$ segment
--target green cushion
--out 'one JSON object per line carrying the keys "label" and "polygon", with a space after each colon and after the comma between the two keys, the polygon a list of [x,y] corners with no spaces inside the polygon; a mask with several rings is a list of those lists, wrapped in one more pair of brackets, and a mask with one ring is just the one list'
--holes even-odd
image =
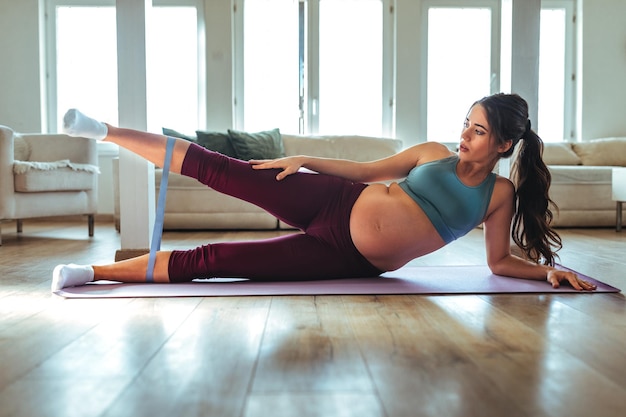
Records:
{"label": "green cushion", "polygon": [[232,144],[237,154],[237,157],[242,160],[259,159],[272,159],[286,156],[285,153],[282,138],[279,129],[275,129],[271,130],[253,133],[242,132],[228,129],[228,133]]}
{"label": "green cushion", "polygon": [[198,144],[206,148],[220,153],[224,155],[236,158],[239,158],[238,154],[231,143],[229,135],[225,133],[202,131],[196,131]]}
{"label": "green cushion", "polygon": [[180,138],[193,142],[196,142],[196,137],[186,135],[175,130],[163,127],[162,130],[163,134],[169,137]]}

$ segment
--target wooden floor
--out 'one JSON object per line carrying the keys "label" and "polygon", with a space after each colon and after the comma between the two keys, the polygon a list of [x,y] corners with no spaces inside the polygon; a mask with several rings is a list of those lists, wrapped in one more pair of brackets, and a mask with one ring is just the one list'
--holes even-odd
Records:
{"label": "wooden floor", "polygon": [[[3,244],[0,248],[0,416],[57,416],[61,417],[120,416],[302,417],[449,416],[580,416],[609,417],[626,416],[626,300],[622,294],[412,296],[321,296],[67,300],[50,294],[51,271],[57,263],[109,263],[119,247],[119,237],[111,224],[97,223],[95,237],[87,238],[87,223],[61,222],[24,222],[24,232],[17,236],[12,223],[3,224]],[[565,245],[561,255],[562,264],[626,290],[626,234],[609,229],[561,230]],[[452,265],[485,264],[481,231],[476,230],[443,250],[413,263],[417,265]],[[163,249],[185,248],[212,241],[275,236],[277,232],[165,232]]]}

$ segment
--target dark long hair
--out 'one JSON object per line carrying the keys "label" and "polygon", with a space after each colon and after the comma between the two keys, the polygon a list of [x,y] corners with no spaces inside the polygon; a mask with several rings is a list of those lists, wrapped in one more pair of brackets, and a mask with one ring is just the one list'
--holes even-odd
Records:
{"label": "dark long hair", "polygon": [[515,209],[511,233],[512,238],[524,253],[527,258],[537,263],[554,265],[557,251],[562,247],[561,238],[551,225],[553,218],[552,209],[559,210],[549,196],[549,189],[551,182],[551,174],[542,159],[543,143],[539,136],[532,130],[528,114],[528,103],[517,94],[508,94],[498,93],[475,102],[485,109],[492,134],[499,144],[504,144],[511,139],[513,143],[510,149],[501,155],[502,159],[510,157],[516,150],[517,156],[512,164],[511,179],[516,186]]}

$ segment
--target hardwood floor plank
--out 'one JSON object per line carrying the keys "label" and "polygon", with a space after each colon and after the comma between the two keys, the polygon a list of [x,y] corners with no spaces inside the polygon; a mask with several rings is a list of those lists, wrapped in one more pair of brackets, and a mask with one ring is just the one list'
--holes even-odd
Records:
{"label": "hardwood floor plank", "polygon": [[[95,410],[97,416],[107,408],[119,393],[132,381],[180,323],[201,300],[190,299],[113,299],[95,303],[91,300],[61,300],[57,305],[20,326],[18,331],[12,332],[17,340],[12,340],[6,352],[2,344],[2,356],[10,361],[2,378],[12,378],[5,390],[0,390],[0,403],[16,410],[21,407],[31,415],[65,416],[74,414],[77,410],[88,415]],[[106,394],[89,396],[83,403],[79,394],[88,386],[92,391],[107,390]],[[23,386],[35,386],[41,388],[26,396],[13,394]],[[66,387],[69,392],[59,393],[58,386]],[[103,386],[101,380],[110,382],[114,387]]]}
{"label": "hardwood floor plank", "polygon": [[[569,355],[574,357],[617,385],[621,390],[614,388],[610,389],[622,396],[626,396],[626,375],[621,368],[616,368],[614,363],[626,363],[626,326],[614,326],[609,322],[599,326],[595,324],[604,318],[595,318],[559,301],[573,297],[553,296],[532,296],[524,297],[502,296],[489,298],[489,303],[510,315],[542,336],[544,344],[552,349],[558,348],[562,350],[562,357],[565,361]],[[604,299],[609,298],[602,295],[591,295],[597,303],[602,303]],[[591,298],[587,296],[588,302],[592,302]],[[579,298],[587,297],[582,294]],[[626,399],[624,404],[626,408]]]}
{"label": "hardwood floor plank", "polygon": [[31,371],[96,326],[104,313],[98,314],[96,309],[90,306],[90,314],[86,315],[77,313],[77,306],[81,303],[72,305],[65,303],[52,303],[50,307],[15,326],[10,327],[8,331],[3,332],[0,341],[0,355],[3,361],[3,368],[0,377],[0,390],[22,377]]}
{"label": "hardwood floor plank", "polygon": [[[494,297],[499,303],[488,303],[481,300],[468,301],[463,297],[439,297],[432,299],[442,310],[430,310],[430,314],[437,313],[436,322],[442,321],[442,316],[453,318],[443,328],[453,341],[463,348],[486,375],[509,393],[511,402],[515,402],[532,416],[571,415],[612,415],[604,413],[626,405],[622,371],[611,372],[611,363],[593,352],[601,342],[608,353],[614,354],[613,359],[621,363],[626,357],[618,351],[623,345],[607,339],[598,339],[598,343],[593,347],[589,341],[584,348],[577,341],[588,334],[584,326],[577,325],[579,317],[572,310],[549,297],[533,295]],[[579,395],[583,391],[590,394],[597,401],[591,402]]]}
{"label": "hardwood floor plank", "polygon": [[489,378],[485,377],[470,356],[456,344],[450,342],[449,337],[442,328],[448,325],[448,320],[440,320],[434,326],[429,316],[440,308],[428,297],[349,297],[344,299],[350,312],[350,320],[359,340],[359,344],[386,412],[390,416],[526,416],[521,408],[508,400],[506,393]]}
{"label": "hardwood floor plank", "polygon": [[102,416],[133,416],[165,417],[176,416],[239,416],[242,412],[259,352],[259,348],[265,327],[270,301],[269,297],[248,297],[244,298],[206,298],[185,320],[149,360],[133,381],[124,390]]}
{"label": "hardwood floor plank", "polygon": [[348,393],[337,392],[325,393],[316,392],[304,393],[290,393],[262,394],[253,394],[249,397],[243,417],[291,417],[295,416],[302,417],[384,417],[377,397],[372,394]]}
{"label": "hardwood floor plank", "polygon": [[[71,376],[63,377],[59,376],[51,379],[21,379],[0,392],[0,417],[95,417],[99,417],[114,400],[118,394],[129,382],[128,377],[101,378],[96,379]],[[75,372],[79,372],[78,368]]]}
{"label": "hardwood floor plank", "polygon": [[346,313],[339,297],[327,296],[302,296],[300,297],[274,297],[263,340],[261,351],[252,389],[254,394],[279,391],[284,392],[352,391],[371,392],[372,385],[363,360],[359,353],[357,344],[349,324],[345,319]]}

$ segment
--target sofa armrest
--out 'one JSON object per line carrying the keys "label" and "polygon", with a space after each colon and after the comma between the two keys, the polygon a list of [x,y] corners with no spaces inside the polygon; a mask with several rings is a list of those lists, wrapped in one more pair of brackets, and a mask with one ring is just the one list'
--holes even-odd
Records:
{"label": "sofa armrest", "polygon": [[75,163],[98,165],[98,154],[96,141],[79,137],[72,137],[61,134],[23,134],[22,136],[29,145],[30,149],[30,161],[49,162],[67,159]]}

